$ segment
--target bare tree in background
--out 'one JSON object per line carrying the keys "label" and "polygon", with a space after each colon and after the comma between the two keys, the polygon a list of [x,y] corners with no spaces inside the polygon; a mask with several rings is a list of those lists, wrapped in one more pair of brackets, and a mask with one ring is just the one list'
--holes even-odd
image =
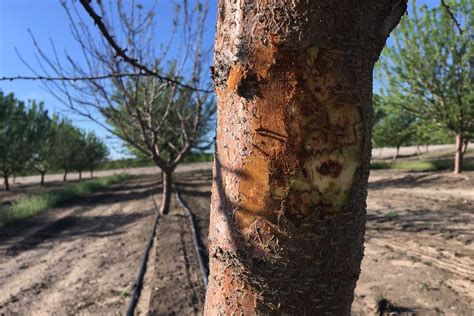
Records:
{"label": "bare tree in background", "polygon": [[[158,45],[155,36],[159,31],[155,22],[156,3],[147,9],[133,0],[127,9],[121,1],[111,1],[105,4],[101,0],[93,3],[87,0],[80,0],[82,9],[75,4],[62,3],[70,21],[72,34],[81,50],[84,61],[77,61],[66,51],[64,58],[60,56],[52,42],[53,56],[49,56],[32,37],[37,51],[37,61],[40,69],[35,69],[25,62],[38,78],[42,79],[49,92],[70,109],[98,124],[114,135],[125,141],[135,154],[151,158],[162,172],[163,182],[163,195],[160,213],[168,214],[171,195],[172,173],[176,167],[191,150],[202,143],[214,110],[214,103],[210,93],[211,84],[203,70],[208,68],[205,62],[209,56],[203,44],[204,27],[208,9],[207,2],[197,4],[192,9],[187,0],[175,6],[175,14],[171,31],[167,41]],[[97,27],[92,27],[89,19],[85,20],[83,8]],[[171,49],[180,53],[170,56]]]}

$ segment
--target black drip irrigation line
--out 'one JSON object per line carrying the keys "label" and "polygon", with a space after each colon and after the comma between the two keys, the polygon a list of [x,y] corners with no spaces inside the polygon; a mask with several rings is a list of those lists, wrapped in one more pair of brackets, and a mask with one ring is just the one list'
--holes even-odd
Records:
{"label": "black drip irrigation line", "polygon": [[155,200],[152,195],[150,196],[153,201],[154,207],[157,214],[152,230],[152,232],[149,240],[144,254],[142,258],[140,269],[137,276],[134,286],[134,291],[126,313],[127,316],[134,316],[134,311],[138,302],[141,292],[143,284],[143,281],[146,270],[150,249],[152,248],[153,242],[156,235],[156,229],[159,222],[160,214]]}
{"label": "black drip irrigation line", "polygon": [[208,273],[206,268],[204,264],[204,260],[202,256],[202,250],[200,246],[198,231],[196,228],[197,226],[194,214],[192,212],[182,200],[178,189],[175,184],[176,198],[183,209],[185,209],[191,224],[193,235],[195,249],[198,259],[203,281],[206,289],[208,285]]}

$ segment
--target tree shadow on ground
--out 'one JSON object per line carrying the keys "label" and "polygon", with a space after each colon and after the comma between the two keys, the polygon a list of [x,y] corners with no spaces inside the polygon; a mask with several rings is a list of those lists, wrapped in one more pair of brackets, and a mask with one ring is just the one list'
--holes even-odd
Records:
{"label": "tree shadow on ground", "polygon": [[465,243],[470,243],[474,238],[474,232],[470,229],[462,227],[471,222],[473,217],[467,212],[462,210],[463,206],[459,205],[458,207],[454,206],[452,210],[438,210],[438,211],[426,209],[412,210],[400,212],[378,213],[379,214],[369,213],[367,215],[368,229],[383,232],[390,231],[391,233],[402,232],[414,233],[425,232],[436,234],[441,234],[444,238],[448,239],[462,235]]}
{"label": "tree shadow on ground", "polygon": [[431,186],[451,184],[458,184],[461,182],[471,183],[471,181],[463,177],[450,177],[445,173],[441,173],[425,172],[423,173],[408,174],[402,177],[394,179],[383,179],[375,181],[369,182],[368,187],[369,190],[383,190],[389,188],[419,188],[425,186]]}
{"label": "tree shadow on ground", "polygon": [[[100,237],[119,233],[119,228],[151,214],[152,210],[144,210],[140,209],[131,214],[114,214],[106,216],[87,216],[88,212],[100,206],[144,199],[161,192],[161,186],[152,178],[146,176],[130,180],[125,183],[116,184],[95,193],[91,196],[76,198],[65,203],[59,207],[48,210],[44,214],[10,224],[0,230],[0,242],[1,248],[7,247],[7,254],[12,255],[31,249],[49,240],[65,239],[72,238],[78,235],[83,235]],[[67,208],[74,209],[72,214],[57,220],[51,219],[54,213]],[[39,228],[37,232],[33,231]]]}
{"label": "tree shadow on ground", "polygon": [[402,316],[407,316],[416,315],[416,310],[415,310],[411,308],[401,306],[397,306],[393,304],[386,299],[382,297],[377,303],[377,315],[379,316],[398,315]]}
{"label": "tree shadow on ground", "polygon": [[[139,212],[127,214],[114,214],[106,216],[68,216],[60,219],[41,229],[32,235],[25,238],[7,248],[6,253],[7,256],[15,256],[21,253],[38,247],[44,243],[57,240],[61,241],[70,240],[80,236],[81,238],[85,236],[94,237],[104,237],[121,234],[119,228],[126,226],[142,218],[153,214],[153,210],[149,210],[145,212]],[[3,237],[2,243],[8,243],[8,238]]]}

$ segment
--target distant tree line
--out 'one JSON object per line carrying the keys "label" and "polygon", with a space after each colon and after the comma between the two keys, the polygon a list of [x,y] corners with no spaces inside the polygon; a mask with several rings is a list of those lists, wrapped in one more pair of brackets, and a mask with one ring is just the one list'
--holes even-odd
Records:
{"label": "distant tree line", "polygon": [[9,178],[18,174],[34,172],[41,175],[40,185],[44,185],[44,176],[52,170],[60,170],[64,172],[63,181],[67,181],[67,173],[74,170],[79,172],[79,179],[82,179],[82,172],[88,170],[93,175],[93,171],[97,169],[98,165],[106,159],[109,153],[105,144],[92,132],[85,132],[76,127],[68,119],[49,115],[42,102],[30,101],[26,103],[17,99],[12,92],[6,95],[0,90],[0,174],[3,178],[5,190],[9,190]]}

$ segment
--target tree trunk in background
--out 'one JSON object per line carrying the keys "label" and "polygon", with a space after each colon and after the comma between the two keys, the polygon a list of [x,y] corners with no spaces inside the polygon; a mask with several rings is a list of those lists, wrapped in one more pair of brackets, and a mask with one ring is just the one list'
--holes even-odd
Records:
{"label": "tree trunk in background", "polygon": [[394,161],[398,158],[399,154],[400,146],[398,146],[400,145],[396,146],[396,151],[392,159]]}
{"label": "tree trunk in background", "polygon": [[9,191],[10,188],[9,183],[8,175],[4,175],[4,183],[5,191]]}
{"label": "tree trunk in background", "polygon": [[90,170],[90,176],[92,180],[94,178],[93,171],[94,170]]}
{"label": "tree trunk in background", "polygon": [[462,171],[463,148],[463,139],[461,134],[457,134],[456,137],[455,153],[454,164],[454,174],[460,174]]}
{"label": "tree trunk in background", "polygon": [[79,180],[82,180],[82,171],[78,171],[79,175]]}
{"label": "tree trunk in background", "polygon": [[463,142],[462,156],[464,157],[464,156],[467,151],[468,146],[469,142],[469,139],[465,139]]}
{"label": "tree trunk in background", "polygon": [[372,70],[387,37],[406,9],[406,1],[373,0],[363,1],[286,1],[282,0],[252,1],[219,0],[213,74],[218,102],[217,133],[209,242],[210,274],[205,307],[205,315],[240,314],[349,315],[363,254],[366,191],[371,151],[371,122]]}
{"label": "tree trunk in background", "polygon": [[172,191],[172,171],[168,171],[162,170],[162,184],[163,188],[162,195],[162,200],[160,208],[160,213],[161,215],[165,215],[169,213],[170,204]]}
{"label": "tree trunk in background", "polygon": [[63,178],[63,182],[66,182],[67,180],[67,170],[65,170],[64,173]]}
{"label": "tree trunk in background", "polygon": [[42,173],[41,174],[40,186],[43,186],[44,184],[44,179],[45,173],[44,172]]}

